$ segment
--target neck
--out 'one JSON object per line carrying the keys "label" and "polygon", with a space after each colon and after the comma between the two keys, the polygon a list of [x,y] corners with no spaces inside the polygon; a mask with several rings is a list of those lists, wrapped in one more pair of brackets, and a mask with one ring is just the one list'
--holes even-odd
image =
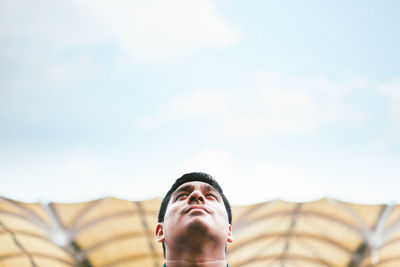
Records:
{"label": "neck", "polygon": [[190,246],[197,242],[193,242],[193,243],[184,247],[166,248],[166,265],[169,267],[226,267],[227,265],[225,250],[225,246],[213,246],[216,244],[210,243],[203,246],[199,244],[192,246]]}
{"label": "neck", "polygon": [[189,261],[185,260],[168,260],[167,258],[166,262],[166,266],[169,267],[225,267],[228,265],[227,264],[226,260],[213,260],[201,262],[198,262],[190,260]]}

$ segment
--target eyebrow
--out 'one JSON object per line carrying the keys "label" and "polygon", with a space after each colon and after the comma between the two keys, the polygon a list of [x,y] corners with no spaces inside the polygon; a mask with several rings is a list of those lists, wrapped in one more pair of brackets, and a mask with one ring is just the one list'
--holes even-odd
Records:
{"label": "eyebrow", "polygon": [[[182,192],[188,192],[193,191],[194,186],[189,184],[178,188],[173,194],[174,196],[179,193]],[[212,191],[219,194],[219,193],[215,188],[208,184],[204,184],[206,185],[201,185],[201,189],[208,192],[208,191]]]}

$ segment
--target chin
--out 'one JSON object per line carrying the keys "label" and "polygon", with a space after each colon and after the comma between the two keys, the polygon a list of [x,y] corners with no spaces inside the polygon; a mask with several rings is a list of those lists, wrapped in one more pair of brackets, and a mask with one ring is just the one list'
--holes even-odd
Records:
{"label": "chin", "polygon": [[193,218],[193,220],[191,220],[187,226],[187,230],[194,234],[198,233],[199,234],[203,234],[203,235],[209,232],[210,227],[208,223],[204,220],[201,218]]}

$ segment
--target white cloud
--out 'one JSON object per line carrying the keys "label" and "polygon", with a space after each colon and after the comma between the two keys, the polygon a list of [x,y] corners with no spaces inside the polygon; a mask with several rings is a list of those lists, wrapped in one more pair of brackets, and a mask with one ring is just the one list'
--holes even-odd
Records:
{"label": "white cloud", "polygon": [[[325,161],[315,158],[311,167],[304,166],[298,161],[255,158],[249,155],[247,160],[243,160],[242,156],[220,147],[207,147],[198,151],[184,162],[178,162],[176,169],[178,175],[194,171],[200,171],[208,173],[217,179],[232,203],[237,204],[246,204],[257,203],[273,199],[281,199],[289,201],[311,201],[325,197],[332,197],[358,203],[375,203],[391,201],[398,201],[396,186],[388,186],[388,184],[397,184],[396,175],[398,167],[393,168],[395,160],[388,163],[388,159],[369,159],[365,161],[353,160],[353,163],[347,166],[340,161],[319,165]],[[165,184],[166,189],[171,185]],[[329,170],[327,173],[327,165]]]}
{"label": "white cloud", "polygon": [[15,156],[9,154],[8,158],[2,158],[3,162],[7,163],[0,168],[0,177],[9,177],[3,186],[3,194],[27,201],[34,201],[39,198],[58,201],[67,200],[71,201],[74,199],[94,198],[99,193],[99,189],[105,181],[106,177],[105,171],[98,157],[86,149],[81,147],[75,147],[61,153],[56,152],[40,154],[36,152],[34,157],[29,153],[20,151]]}
{"label": "white cloud", "polygon": [[88,80],[97,76],[102,75],[103,71],[102,67],[98,64],[94,63],[88,56],[81,55],[69,60],[48,65],[44,73],[44,79],[45,83],[51,87],[59,89],[63,86],[70,85],[81,81]]}
{"label": "white cloud", "polygon": [[254,73],[253,80],[256,88],[290,88],[302,91],[311,92],[318,95],[323,95],[329,97],[335,97],[335,98],[346,95],[355,90],[361,90],[371,86],[371,83],[361,77],[356,76],[352,76],[341,82],[330,80],[325,77],[320,75],[305,76],[289,76],[276,72],[270,72],[261,71]]}
{"label": "white cloud", "polygon": [[316,105],[313,98],[309,95],[303,92],[296,91],[294,90],[290,91],[286,91],[279,88],[274,88],[271,90],[262,90],[260,93],[262,102],[266,105],[271,112],[276,113],[287,112],[291,112],[301,110],[303,110],[307,112],[311,112],[315,111]]}
{"label": "white cloud", "polygon": [[311,201],[323,197],[323,192],[319,181],[313,177],[304,175],[302,171],[294,166],[287,164],[266,162],[256,164],[247,172],[242,174],[242,177],[251,177],[251,179],[247,178],[246,184],[237,186],[237,191],[241,188],[246,188],[251,191],[252,200],[247,203],[255,203],[273,199],[283,199],[289,201]]}
{"label": "white cloud", "polygon": [[174,96],[154,114],[142,117],[139,121],[139,125],[147,129],[161,127],[171,122],[178,122],[189,118],[194,120],[202,116],[219,123],[219,129],[220,137],[224,139],[244,139],[268,137],[280,135],[295,134],[314,134],[325,125],[332,123],[350,122],[356,124],[363,124],[369,117],[365,110],[354,108],[346,99],[347,95],[354,90],[358,90],[364,83],[351,81],[339,84],[318,78],[304,80],[291,77],[281,77],[281,75],[265,73],[268,82],[257,88],[233,92],[204,90],[197,91],[190,94]]}
{"label": "white cloud", "polygon": [[209,114],[215,116],[215,115],[222,116],[227,112],[232,104],[232,94],[228,92],[216,92],[209,90],[200,90],[190,94],[181,95],[171,101],[171,109],[182,116],[199,115],[205,115]]}
{"label": "white cloud", "polygon": [[152,129],[164,126],[166,123],[175,122],[189,118],[208,117],[218,119],[225,116],[232,108],[231,106],[234,100],[231,92],[218,92],[207,89],[202,90],[198,90],[194,92],[186,93],[177,96],[169,100],[167,104],[154,114],[140,117],[137,122],[137,126],[142,129]]}
{"label": "white cloud", "polygon": [[48,153],[37,155],[33,159],[31,155],[18,153],[13,157],[7,159],[2,156],[2,162],[6,162],[0,168],[0,177],[9,177],[2,184],[2,195],[23,201],[35,201],[39,200],[61,202],[69,202],[84,201],[111,195],[128,199],[147,199],[163,195],[170,186],[174,179],[185,173],[196,171],[206,172],[214,176],[218,181],[231,201],[238,204],[254,203],[268,200],[275,198],[297,201],[314,199],[319,197],[316,183],[310,179],[307,180],[301,172],[293,166],[260,161],[241,162],[229,152],[221,148],[210,147],[199,150],[190,157],[178,161],[172,160],[168,168],[154,169],[154,163],[144,166],[132,166],[131,162],[122,155],[118,155],[118,159],[104,158],[82,147],[78,147],[65,151]]}
{"label": "white cloud", "polygon": [[191,158],[184,162],[182,164],[178,169],[180,169],[182,173],[195,171],[199,171],[209,173],[214,175],[217,177],[229,177],[233,179],[237,177],[234,172],[233,168],[234,164],[231,155],[223,149],[211,148],[204,148]]}
{"label": "white cloud", "polygon": [[4,38],[16,38],[26,39],[30,42],[60,49],[77,45],[86,45],[106,41],[109,37],[109,31],[104,31],[104,26],[105,22],[101,23],[101,18],[105,16],[105,12],[110,12],[110,10],[104,12],[98,17],[95,16],[96,13],[92,11],[102,5],[102,1],[98,1],[98,6],[94,5],[87,5],[87,1],[55,1],[43,0],[38,2],[22,1],[7,1],[2,1],[2,29],[0,32],[0,36]]}
{"label": "white cloud", "polygon": [[239,39],[239,33],[228,24],[217,10],[215,3],[211,0],[195,1],[174,0],[168,1],[156,0],[138,1],[116,0],[118,1],[98,0],[50,1],[44,0],[39,2],[21,1],[5,1],[0,2],[1,22],[0,38],[21,38],[48,47],[63,49],[77,46],[107,43],[114,43],[124,51],[137,60],[153,60],[174,58],[199,49],[224,47],[235,42]]}
{"label": "white cloud", "polygon": [[56,149],[44,152],[32,152],[27,149],[7,151],[3,149],[0,158],[2,165],[0,165],[0,174],[2,185],[2,195],[23,201],[32,201],[45,200],[59,202],[70,202],[85,201],[108,196],[123,197],[127,199],[147,199],[156,197],[154,184],[146,181],[155,180],[162,175],[168,176],[164,173],[154,171],[154,165],[149,166],[145,164],[139,165],[129,159],[129,155],[109,153],[105,155],[86,148],[77,146],[67,149]]}
{"label": "white cloud", "polygon": [[318,182],[304,176],[301,171],[293,166],[260,161],[258,162],[239,162],[228,152],[222,149],[209,147],[201,150],[191,158],[184,162],[178,169],[183,173],[194,171],[200,171],[208,173],[212,175],[216,178],[232,202],[241,204],[250,203],[255,203],[277,198],[294,201],[308,201],[322,197]]}
{"label": "white cloud", "polygon": [[239,38],[238,32],[228,25],[217,11],[214,2],[209,0],[201,1],[193,1],[177,0],[167,1],[157,0],[155,1],[142,1],[140,5],[136,4],[129,7],[128,14],[121,21],[118,36],[119,39],[118,44],[135,58],[140,60],[161,58],[166,59],[181,54],[208,47],[215,48],[222,47],[236,42]]}
{"label": "white cloud", "polygon": [[390,127],[386,132],[383,138],[387,141],[400,141],[400,83],[400,77],[398,77],[378,86],[379,92],[387,98],[388,102],[389,121],[393,122]]}
{"label": "white cloud", "polygon": [[[315,101],[311,95],[306,92],[296,91],[291,89],[281,88],[271,88],[269,89],[260,89],[255,91],[250,99],[250,103],[245,103],[246,107],[239,111],[232,110],[230,114],[222,119],[222,127],[221,131],[223,137],[232,138],[254,138],[273,135],[281,133],[306,133],[313,132],[316,127],[316,113],[317,109]],[[240,101],[241,97],[237,97],[237,101]]]}

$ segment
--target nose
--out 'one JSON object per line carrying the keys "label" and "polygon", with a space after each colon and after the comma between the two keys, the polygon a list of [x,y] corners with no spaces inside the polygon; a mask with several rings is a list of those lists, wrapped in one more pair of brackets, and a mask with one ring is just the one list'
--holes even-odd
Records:
{"label": "nose", "polygon": [[204,205],[205,201],[205,198],[203,194],[198,190],[194,190],[189,196],[188,198],[188,202],[191,203],[196,203],[194,202],[203,203]]}

